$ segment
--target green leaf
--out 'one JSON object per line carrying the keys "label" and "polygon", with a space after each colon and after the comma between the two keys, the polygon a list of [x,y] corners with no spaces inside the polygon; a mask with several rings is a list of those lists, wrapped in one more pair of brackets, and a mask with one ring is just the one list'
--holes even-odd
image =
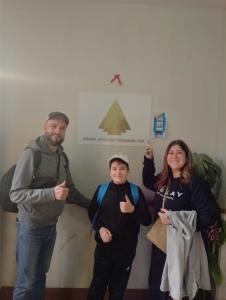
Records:
{"label": "green leaf", "polygon": [[192,154],[194,163],[194,167],[198,175],[205,179],[206,180],[211,188],[213,188],[217,183],[221,181],[222,175],[222,170],[220,166],[214,162],[212,158],[211,159],[208,155],[201,153],[202,154],[194,153]]}
{"label": "green leaf", "polygon": [[218,263],[218,259],[216,255],[214,253],[210,253],[208,257],[209,261],[209,269],[210,275],[214,282],[216,286],[219,286],[223,281],[223,275],[221,271],[220,267]]}
{"label": "green leaf", "polygon": [[226,222],[222,217],[221,220],[222,229],[219,235],[218,245],[219,249],[226,241]]}

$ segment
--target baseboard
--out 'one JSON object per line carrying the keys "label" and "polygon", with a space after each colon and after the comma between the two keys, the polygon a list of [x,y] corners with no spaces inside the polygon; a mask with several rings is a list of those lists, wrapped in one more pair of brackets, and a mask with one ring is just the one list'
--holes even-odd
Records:
{"label": "baseboard", "polygon": [[[46,288],[45,294],[45,298],[44,300],[75,300],[85,300],[87,295],[87,289],[77,288]],[[136,289],[127,289],[125,295],[124,300],[147,300],[149,299],[148,294],[148,290]],[[11,287],[2,287],[0,290],[0,300],[11,300],[12,298],[12,294],[13,288]],[[104,300],[108,300],[106,296]]]}

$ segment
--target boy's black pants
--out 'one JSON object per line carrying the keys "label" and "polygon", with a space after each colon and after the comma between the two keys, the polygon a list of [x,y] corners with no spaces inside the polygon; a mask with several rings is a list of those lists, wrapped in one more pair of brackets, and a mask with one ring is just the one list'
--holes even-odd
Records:
{"label": "boy's black pants", "polygon": [[119,253],[113,253],[114,249],[107,249],[97,244],[95,252],[95,259],[94,263],[93,278],[89,290],[87,300],[103,300],[107,289],[109,294],[109,300],[123,300],[124,293],[130,276],[132,263],[134,256],[129,258],[119,255]]}

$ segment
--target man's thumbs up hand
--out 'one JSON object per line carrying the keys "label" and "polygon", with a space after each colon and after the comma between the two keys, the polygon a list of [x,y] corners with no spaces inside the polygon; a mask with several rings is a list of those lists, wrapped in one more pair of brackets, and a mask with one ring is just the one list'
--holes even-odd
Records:
{"label": "man's thumbs up hand", "polygon": [[120,209],[122,213],[133,213],[135,209],[134,205],[131,202],[127,195],[125,195],[125,201],[121,202],[120,203]]}
{"label": "man's thumbs up hand", "polygon": [[62,183],[54,187],[54,193],[55,199],[61,201],[65,201],[67,198],[69,193],[69,189],[66,184],[66,181],[63,181]]}
{"label": "man's thumbs up hand", "polygon": [[62,183],[57,186],[59,187],[68,187],[66,185],[66,181],[63,181]]}

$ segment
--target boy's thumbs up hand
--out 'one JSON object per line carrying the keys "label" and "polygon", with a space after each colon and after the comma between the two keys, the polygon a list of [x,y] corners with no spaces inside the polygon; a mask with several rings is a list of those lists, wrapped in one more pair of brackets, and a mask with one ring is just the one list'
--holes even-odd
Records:
{"label": "boy's thumbs up hand", "polygon": [[66,184],[66,181],[63,181],[62,183],[54,187],[54,193],[55,199],[61,201],[65,201],[67,198],[69,193],[69,189]]}
{"label": "boy's thumbs up hand", "polygon": [[125,195],[125,201],[121,202],[120,203],[120,209],[122,213],[133,213],[135,209],[134,205],[131,202],[127,195]]}

